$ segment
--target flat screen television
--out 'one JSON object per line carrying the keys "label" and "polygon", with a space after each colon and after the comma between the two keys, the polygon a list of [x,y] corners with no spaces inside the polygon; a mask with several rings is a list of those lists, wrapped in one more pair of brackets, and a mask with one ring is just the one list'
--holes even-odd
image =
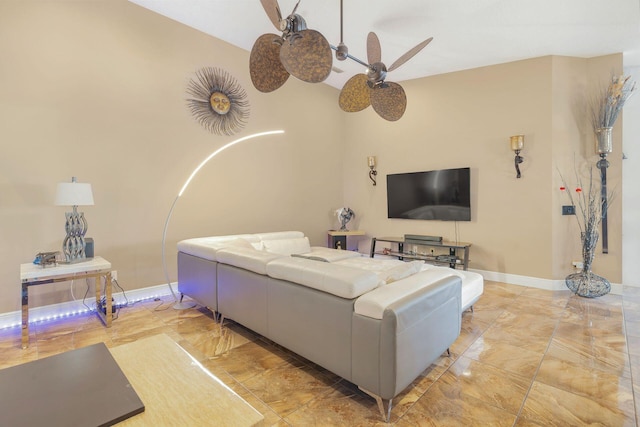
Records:
{"label": "flat screen television", "polygon": [[387,188],[388,218],[396,218],[426,220],[461,221],[471,221],[470,196],[470,168],[449,169],[408,173],[391,174],[387,175]]}

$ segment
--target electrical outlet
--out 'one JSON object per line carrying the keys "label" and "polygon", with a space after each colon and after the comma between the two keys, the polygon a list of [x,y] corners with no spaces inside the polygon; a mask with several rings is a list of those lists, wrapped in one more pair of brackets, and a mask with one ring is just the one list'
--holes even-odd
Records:
{"label": "electrical outlet", "polygon": [[562,215],[575,215],[575,206],[571,205],[564,205],[566,206],[562,206]]}
{"label": "electrical outlet", "polygon": [[582,269],[583,267],[583,262],[581,261],[573,261],[572,264],[576,269]]}
{"label": "electrical outlet", "polygon": [[111,271],[112,280],[117,280],[117,270],[112,270],[114,271]]}

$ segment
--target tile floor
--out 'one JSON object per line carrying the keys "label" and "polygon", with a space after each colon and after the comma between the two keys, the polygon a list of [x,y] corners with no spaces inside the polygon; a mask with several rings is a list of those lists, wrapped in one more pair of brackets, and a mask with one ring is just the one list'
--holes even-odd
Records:
{"label": "tile floor", "polygon": [[[474,312],[464,312],[461,335],[451,348],[451,357],[444,356],[395,399],[390,424],[400,426],[637,426],[640,398],[640,289],[625,287],[624,296],[607,295],[598,299],[585,299],[572,295],[569,291],[555,292],[486,281],[485,293],[475,306]],[[0,369],[102,341],[112,347],[155,334],[166,333],[265,416],[265,426],[293,426],[326,425],[371,426],[383,425],[375,401],[344,380],[230,321],[221,328],[215,323],[211,312],[202,307],[185,310],[173,310],[169,298],[164,302],[142,302],[121,309],[111,329],[105,329],[95,315],[82,315],[66,319],[35,324],[31,329],[31,347],[25,350],[20,349],[20,327],[0,330]]]}

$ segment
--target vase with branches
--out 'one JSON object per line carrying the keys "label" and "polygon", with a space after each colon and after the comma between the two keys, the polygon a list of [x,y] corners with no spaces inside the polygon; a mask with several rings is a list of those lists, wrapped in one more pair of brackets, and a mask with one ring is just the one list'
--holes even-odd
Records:
{"label": "vase with branches", "polygon": [[[610,292],[611,286],[608,280],[592,272],[592,265],[595,255],[599,235],[598,228],[608,206],[600,197],[600,189],[594,184],[592,167],[589,171],[589,181],[583,186],[583,181],[576,171],[576,180],[577,184],[572,190],[567,184],[561,173],[560,175],[562,182],[561,191],[566,193],[572,205],[576,207],[576,219],[579,226],[582,246],[582,271],[566,276],[565,282],[568,288],[577,295],[591,298],[601,296]],[[608,195],[611,200],[612,195]]]}
{"label": "vase with branches", "polygon": [[636,89],[636,83],[628,76],[620,75],[622,76],[613,76],[607,88],[600,92],[592,104],[591,111],[591,119],[594,130],[600,128],[608,128],[613,127],[626,102]]}

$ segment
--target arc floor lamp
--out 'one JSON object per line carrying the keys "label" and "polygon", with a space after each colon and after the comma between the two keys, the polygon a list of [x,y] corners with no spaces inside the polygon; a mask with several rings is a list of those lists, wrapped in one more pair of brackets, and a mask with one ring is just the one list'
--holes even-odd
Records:
{"label": "arc floor lamp", "polygon": [[188,302],[182,302],[182,297],[179,301],[172,287],[167,268],[165,253],[165,244],[167,231],[171,216],[178,200],[185,191],[190,183],[199,171],[212,159],[217,155],[228,148],[239,143],[260,137],[279,134],[283,134],[285,130],[275,130],[273,131],[267,131],[253,134],[237,139],[226,144],[216,150],[212,153],[197,166],[186,181],[177,195],[172,204],[165,222],[162,239],[162,260],[163,268],[167,284],[175,301],[173,308],[176,309],[184,309],[193,307],[196,303]]}

